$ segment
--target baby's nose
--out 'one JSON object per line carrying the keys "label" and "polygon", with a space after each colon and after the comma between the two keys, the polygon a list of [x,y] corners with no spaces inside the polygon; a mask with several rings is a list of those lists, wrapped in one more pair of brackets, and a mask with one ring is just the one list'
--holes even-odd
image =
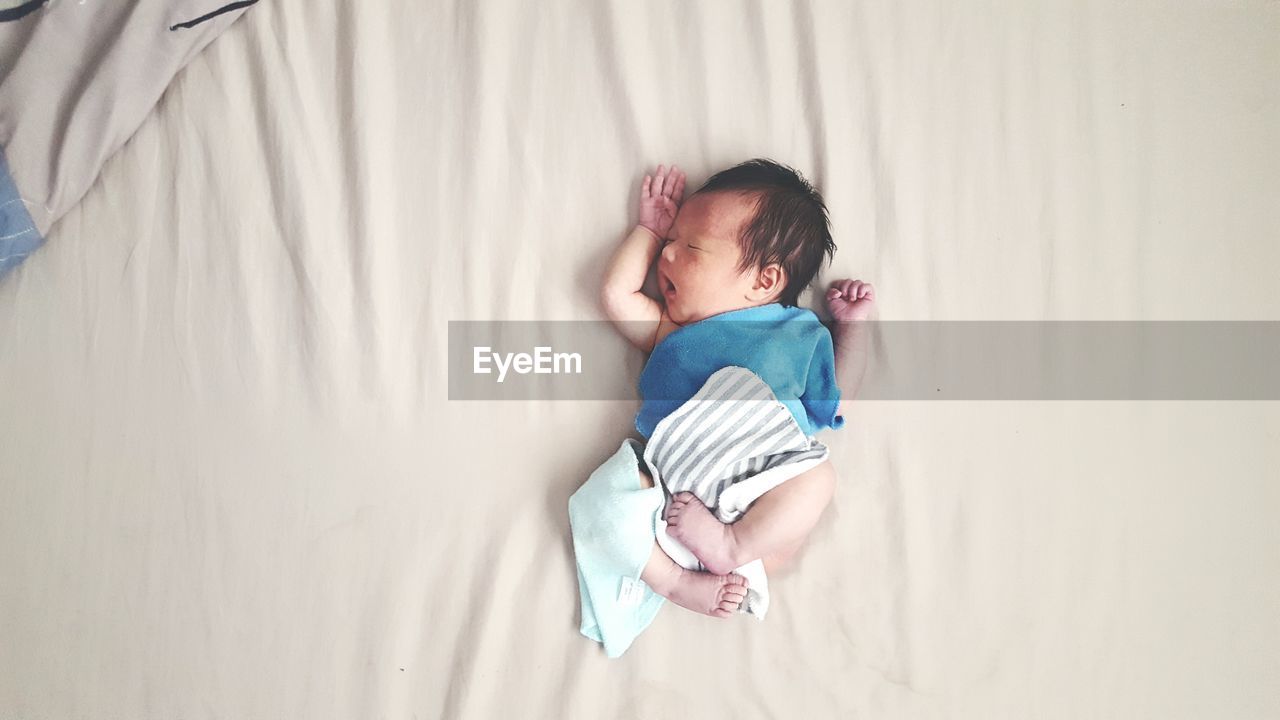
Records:
{"label": "baby's nose", "polygon": [[675,261],[675,247],[674,243],[669,243],[662,249],[662,257],[669,262]]}

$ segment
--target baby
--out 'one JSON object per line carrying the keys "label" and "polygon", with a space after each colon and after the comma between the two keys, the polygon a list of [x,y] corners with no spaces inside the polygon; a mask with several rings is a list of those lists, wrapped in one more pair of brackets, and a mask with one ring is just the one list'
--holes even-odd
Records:
{"label": "baby", "polygon": [[[754,160],[716,174],[685,202],[685,173],[659,165],[655,176],[646,175],[641,189],[639,221],[613,257],[602,288],[602,302],[607,315],[629,341],[646,352],[653,352],[671,332],[725,313],[754,308],[791,313],[786,316],[817,323],[811,311],[795,308],[800,294],[835,250],[822,197],[795,171],[768,160]],[[798,551],[834,494],[835,471],[826,460],[761,495],[738,522],[723,524],[695,495],[684,491],[673,496],[665,514],[667,533],[681,542],[709,572],[689,571],[677,564],[655,543],[641,578],[654,591],[687,609],[724,619],[737,611],[748,591],[745,579],[730,571],[759,558],[768,572],[778,569]],[[832,346],[839,401],[813,429],[841,426],[847,405],[855,394],[866,366],[866,319],[871,313],[875,297],[872,285],[855,280],[834,281],[826,292],[827,309],[835,321],[826,357],[812,360],[831,363]],[[641,290],[655,255],[660,252],[657,275],[661,299],[655,301]],[[659,418],[652,417],[656,403],[646,402],[636,424],[647,436]],[[805,367],[794,370],[803,385]],[[642,471],[645,487],[652,487],[652,479]]]}

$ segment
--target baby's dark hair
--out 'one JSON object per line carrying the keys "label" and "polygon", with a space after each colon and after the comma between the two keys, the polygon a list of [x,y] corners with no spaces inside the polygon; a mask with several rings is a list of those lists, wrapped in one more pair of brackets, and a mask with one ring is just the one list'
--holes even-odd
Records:
{"label": "baby's dark hair", "polygon": [[784,269],[788,281],[779,299],[783,305],[797,306],[800,293],[813,281],[825,258],[830,260],[836,248],[830,230],[827,208],[820,193],[794,169],[767,159],[753,159],[715,174],[694,193],[735,192],[756,195],[756,216],[744,226],[741,239],[743,256],[738,270],[761,269],[775,262]]}

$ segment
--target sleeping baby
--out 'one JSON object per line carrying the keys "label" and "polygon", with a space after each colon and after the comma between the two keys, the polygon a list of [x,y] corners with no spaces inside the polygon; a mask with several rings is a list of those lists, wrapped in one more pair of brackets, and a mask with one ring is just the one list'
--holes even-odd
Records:
{"label": "sleeping baby", "polygon": [[[767,160],[754,160],[719,172],[684,202],[685,175],[674,166],[645,177],[641,189],[639,221],[612,258],[601,292],[606,314],[629,341],[651,355],[638,382],[643,401],[635,426],[649,440],[643,484],[662,483],[669,495],[660,519],[665,522],[640,577],[653,591],[690,610],[724,619],[739,610],[748,594],[748,579],[734,570],[760,559],[769,573],[784,565],[800,548],[834,494],[836,475],[823,446],[811,438],[817,430],[842,426],[845,406],[855,393],[866,365],[866,323],[875,299],[872,285],[854,280],[832,282],[824,298],[835,325],[830,332],[811,311],[796,306],[800,295],[834,251],[825,205],[819,193],[794,170]],[[659,301],[641,291],[655,255],[660,253],[657,268]],[[677,565],[663,542],[672,538],[697,561]],[[741,411],[728,401],[736,397],[749,400]],[[734,492],[754,486],[754,493]]]}

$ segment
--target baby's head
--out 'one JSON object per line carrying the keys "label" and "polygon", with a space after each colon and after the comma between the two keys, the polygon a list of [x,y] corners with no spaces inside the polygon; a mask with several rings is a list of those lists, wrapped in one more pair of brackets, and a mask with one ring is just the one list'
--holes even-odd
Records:
{"label": "baby's head", "polygon": [[695,322],[720,313],[772,303],[796,306],[800,293],[811,282],[824,261],[836,250],[830,232],[826,207],[820,194],[793,169],[768,160],[756,159],[715,174],[681,206],[662,249],[657,274],[670,319],[679,324]]}

